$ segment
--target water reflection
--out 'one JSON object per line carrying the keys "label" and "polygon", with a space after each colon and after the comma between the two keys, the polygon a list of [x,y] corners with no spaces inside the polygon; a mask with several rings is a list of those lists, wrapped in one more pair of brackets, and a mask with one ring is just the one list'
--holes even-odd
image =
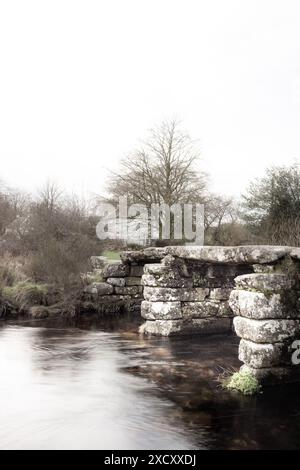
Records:
{"label": "water reflection", "polygon": [[222,391],[215,379],[223,366],[238,367],[237,352],[237,339],[232,336],[203,338],[191,337],[183,339],[171,338],[146,339],[136,335],[138,318],[133,322],[128,323],[121,320],[117,322],[55,323],[36,322],[15,325],[3,323],[0,329],[0,448],[69,449],[125,449],[258,448],[298,448],[300,440],[300,406],[298,399],[300,387],[295,385],[273,389],[255,398],[248,398]]}

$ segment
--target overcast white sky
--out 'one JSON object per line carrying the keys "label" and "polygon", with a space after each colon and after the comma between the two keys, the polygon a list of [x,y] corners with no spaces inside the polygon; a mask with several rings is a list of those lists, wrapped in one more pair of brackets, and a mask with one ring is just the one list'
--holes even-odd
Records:
{"label": "overcast white sky", "polygon": [[115,168],[120,158],[133,149],[149,128],[166,118],[175,117],[180,119],[193,138],[199,139],[203,158],[202,167],[211,174],[213,190],[226,194],[239,194],[252,177],[261,175],[268,165],[293,162],[300,154],[300,0],[69,0],[0,0],[0,177],[12,185],[32,190],[49,179],[57,181],[67,189],[79,193],[102,192],[108,168]]}

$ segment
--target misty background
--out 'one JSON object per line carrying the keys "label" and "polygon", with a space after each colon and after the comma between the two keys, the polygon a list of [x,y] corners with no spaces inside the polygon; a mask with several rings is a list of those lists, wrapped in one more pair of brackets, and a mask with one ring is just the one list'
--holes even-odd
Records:
{"label": "misty background", "polygon": [[198,140],[202,158],[199,170],[209,172],[212,190],[225,195],[239,195],[254,177],[261,176],[269,165],[292,164],[300,154],[299,124],[300,102],[300,55],[299,2],[278,0],[224,1],[133,0],[87,1],[52,0],[51,2],[5,0],[0,3],[0,141],[1,178],[10,186],[33,192],[48,180],[56,182],[67,190],[83,196],[102,192],[109,169],[117,168],[120,159],[130,152],[154,125],[165,119],[179,119],[192,138]]}

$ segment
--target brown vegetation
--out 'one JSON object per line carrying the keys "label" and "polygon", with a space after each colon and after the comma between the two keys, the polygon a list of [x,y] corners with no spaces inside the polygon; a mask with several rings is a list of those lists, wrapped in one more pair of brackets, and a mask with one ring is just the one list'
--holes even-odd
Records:
{"label": "brown vegetation", "polygon": [[16,313],[28,313],[32,306],[54,306],[67,314],[74,315],[81,290],[82,282],[81,274],[89,270],[90,256],[101,254],[101,243],[96,237],[95,229],[96,221],[89,212],[85,204],[74,198],[66,198],[55,185],[47,184],[35,199],[6,190],[0,193],[1,230],[0,247],[0,283],[2,303],[6,305],[2,315],[8,311]]}

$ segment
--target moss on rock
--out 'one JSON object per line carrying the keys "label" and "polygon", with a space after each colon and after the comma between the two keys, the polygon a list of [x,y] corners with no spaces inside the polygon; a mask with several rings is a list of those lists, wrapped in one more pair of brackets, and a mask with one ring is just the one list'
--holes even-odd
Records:
{"label": "moss on rock", "polygon": [[261,387],[257,379],[249,372],[243,371],[235,372],[232,376],[225,380],[223,384],[224,388],[237,391],[245,395],[253,395],[258,393],[261,391]]}

